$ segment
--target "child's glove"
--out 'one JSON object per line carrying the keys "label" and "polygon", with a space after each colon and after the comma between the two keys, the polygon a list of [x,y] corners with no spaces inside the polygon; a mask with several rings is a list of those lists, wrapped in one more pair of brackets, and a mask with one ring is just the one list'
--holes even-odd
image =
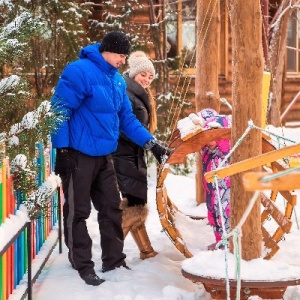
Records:
{"label": "child's glove", "polygon": [[144,149],[147,150],[151,150],[151,151],[158,162],[160,164],[161,164],[166,161],[173,151],[164,145],[163,144],[163,143],[155,139],[151,139],[153,140],[149,140],[144,146]]}
{"label": "child's glove", "polygon": [[199,126],[203,127],[205,123],[205,120],[200,116],[194,113],[192,113],[189,115],[189,119],[196,125],[201,125]]}
{"label": "child's glove", "polygon": [[212,122],[208,122],[206,125],[211,128],[222,128],[222,125],[216,121],[210,121]]}

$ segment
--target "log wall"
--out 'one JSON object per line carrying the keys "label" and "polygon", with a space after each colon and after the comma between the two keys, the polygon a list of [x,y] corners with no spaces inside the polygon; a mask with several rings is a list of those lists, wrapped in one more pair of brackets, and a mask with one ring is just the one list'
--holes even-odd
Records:
{"label": "log wall", "polygon": [[[150,28],[150,23],[149,3],[152,2],[158,16],[158,10],[162,9],[163,0],[140,0],[136,5],[132,6],[134,12],[125,24],[124,29],[125,32],[135,32],[142,31],[145,38],[145,49],[141,49],[148,53],[154,60],[157,59],[155,46],[153,42],[153,32]],[[231,103],[232,91],[232,62],[231,39],[230,31],[228,37],[228,50],[227,57],[228,59],[226,68],[227,72],[226,76],[219,76],[219,89],[220,97],[225,98]],[[300,84],[300,76],[296,74],[292,75],[289,74],[285,79],[283,90],[283,103],[281,109],[282,114],[286,108],[290,103],[298,92]],[[182,114],[184,116],[195,111],[195,75],[189,75],[188,80],[190,80],[189,88],[186,94],[185,101],[191,102],[191,106],[183,109]],[[290,109],[283,121],[283,126],[287,122],[300,122],[300,98]],[[103,4],[103,0],[98,0],[99,5],[95,7],[93,18],[103,22],[108,13],[107,9]],[[169,74],[169,92],[180,91],[182,87],[177,83],[179,82],[178,75]],[[109,10],[109,14],[122,14],[127,2],[121,0],[110,6]],[[228,114],[230,113],[229,107],[221,103],[221,113]],[[160,48],[164,48],[162,44]]]}

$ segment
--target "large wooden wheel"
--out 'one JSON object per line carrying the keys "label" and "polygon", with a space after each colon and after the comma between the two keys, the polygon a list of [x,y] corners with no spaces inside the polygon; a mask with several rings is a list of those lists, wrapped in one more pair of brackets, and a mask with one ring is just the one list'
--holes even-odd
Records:
{"label": "large wooden wheel", "polygon": [[[178,250],[188,258],[193,256],[191,252],[187,247],[184,238],[175,223],[175,215],[179,210],[169,197],[166,187],[164,183],[169,171],[170,165],[175,164],[183,164],[188,154],[198,152],[205,145],[209,142],[219,139],[230,139],[231,132],[231,128],[217,128],[219,129],[199,130],[181,139],[179,130],[176,130],[172,136],[169,147],[174,148],[173,152],[165,163],[158,172],[156,193],[157,207],[161,223],[167,234]],[[278,243],[282,239],[283,235],[290,232],[292,225],[291,217],[296,201],[296,195],[292,194],[289,190],[278,190],[273,189],[269,197],[262,193],[261,198],[261,202],[264,207],[261,216],[264,250],[264,259],[270,259],[279,249]],[[292,146],[277,150],[269,141],[267,136],[263,136],[262,141],[262,155],[246,161],[231,165],[216,172],[210,172],[205,175],[207,179],[212,178],[217,172],[219,176],[228,176],[249,170],[258,166],[262,166],[270,172],[275,172],[287,170],[290,167],[280,159],[300,152],[300,145]],[[279,192],[285,200],[285,210],[283,213],[275,203]],[[273,233],[269,233],[266,224],[270,218],[274,220],[278,226],[277,230]]]}

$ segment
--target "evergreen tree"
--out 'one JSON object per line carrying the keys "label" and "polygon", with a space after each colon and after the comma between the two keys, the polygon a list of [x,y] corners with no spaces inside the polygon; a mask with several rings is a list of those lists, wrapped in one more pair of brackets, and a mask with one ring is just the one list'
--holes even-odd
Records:
{"label": "evergreen tree", "polygon": [[68,1],[45,1],[41,0],[33,1],[20,0],[1,2],[0,7],[1,14],[0,19],[0,63],[2,74],[0,81],[0,96],[1,100],[0,115],[0,143],[5,145],[6,150],[5,155],[9,157],[11,162],[16,162],[15,158],[20,154],[26,157],[26,166],[12,165],[12,169],[15,173],[15,181],[16,187],[25,193],[25,198],[37,187],[35,177],[36,168],[35,151],[37,142],[47,144],[50,130],[54,130],[54,123],[49,114],[51,93],[64,66],[72,60],[76,59],[80,48],[89,41],[85,38],[84,25],[90,11],[76,3]]}

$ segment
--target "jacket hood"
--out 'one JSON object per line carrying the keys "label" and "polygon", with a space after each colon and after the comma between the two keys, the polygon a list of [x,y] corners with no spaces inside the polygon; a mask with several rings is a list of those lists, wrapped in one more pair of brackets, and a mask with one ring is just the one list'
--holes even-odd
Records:
{"label": "jacket hood", "polygon": [[96,43],[84,47],[80,50],[79,54],[79,58],[81,59],[85,59],[86,58],[92,61],[99,67],[105,71],[108,72],[116,73],[118,70],[118,69],[112,66],[112,65],[105,61],[102,55],[99,50],[101,43]]}

